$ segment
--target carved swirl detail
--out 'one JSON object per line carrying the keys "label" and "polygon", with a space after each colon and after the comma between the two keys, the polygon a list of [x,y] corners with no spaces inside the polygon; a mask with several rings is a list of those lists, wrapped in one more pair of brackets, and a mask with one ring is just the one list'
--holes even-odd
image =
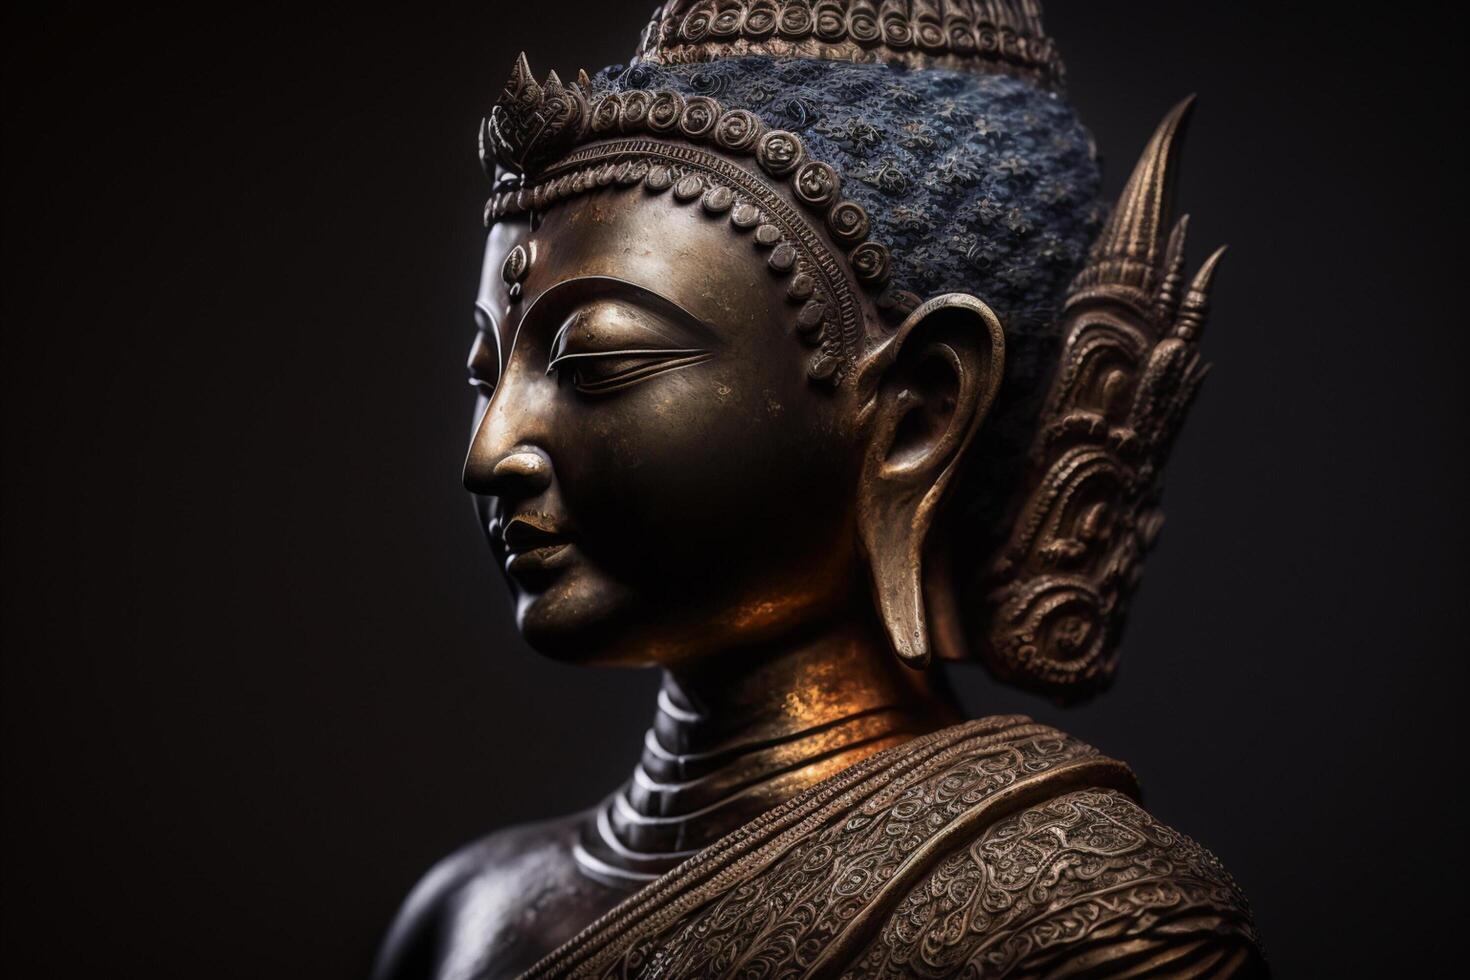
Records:
{"label": "carved swirl detail", "polygon": [[1042,413],[1010,536],[991,566],[980,655],[1002,679],[1063,696],[1083,695],[1106,684],[1116,671],[1118,647],[1129,599],[1140,579],[1144,559],[1162,525],[1162,471],[1174,439],[1206,370],[1197,346],[1219,252],[1207,260],[1188,288],[1183,290],[1185,220],[1168,230],[1179,146],[1189,106],[1186,101],[1165,118],[1142,157],[1111,219],[1074,282],[1064,313],[1062,358]]}
{"label": "carved swirl detail", "polygon": [[1064,795],[997,823],[971,844],[951,855],[924,881],[909,890],[875,938],[842,976],[856,980],[1044,975],[1065,964],[1101,961],[1112,946],[1136,955],[1140,948],[1170,964],[1172,976],[1229,976],[1232,961],[1243,968],[1256,957],[1258,944],[1246,898],[1218,860],[1200,845],[1162,825],[1121,793],[1085,790]]}
{"label": "carved swirl detail", "polygon": [[1127,768],[1054,729],[1011,716],[970,722],[877,754],[727,836],[612,911],[527,973],[527,977],[620,978],[742,976],[888,978],[1073,974],[1117,942],[1193,973],[1189,963],[1258,962],[1249,909],[1230,876],[1207,851],[1149,817],[1127,795],[1137,789]]}
{"label": "carved swirl detail", "polygon": [[1043,726],[1026,726],[1004,740],[976,750],[944,753],[899,786],[875,795],[820,831],[800,839],[761,875],[740,882],[707,907],[625,950],[621,958],[602,971],[603,977],[645,975],[692,977],[736,975],[799,976],[811,971],[829,948],[901,878],[901,868],[930,841],[961,817],[1024,780],[1064,770],[1068,764],[1098,758],[1096,750]]}

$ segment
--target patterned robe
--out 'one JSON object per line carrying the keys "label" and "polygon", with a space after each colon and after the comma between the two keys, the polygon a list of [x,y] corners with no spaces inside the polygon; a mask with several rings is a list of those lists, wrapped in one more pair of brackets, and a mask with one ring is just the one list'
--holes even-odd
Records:
{"label": "patterned robe", "polygon": [[1137,804],[1137,782],[1127,766],[1050,727],[1014,715],[967,722],[879,753],[812,788],[722,839],[622,903],[533,968],[527,977],[802,977],[883,978],[1138,976],[1263,976],[1265,969],[1245,897],[1215,857],[1194,842],[1155,821]]}

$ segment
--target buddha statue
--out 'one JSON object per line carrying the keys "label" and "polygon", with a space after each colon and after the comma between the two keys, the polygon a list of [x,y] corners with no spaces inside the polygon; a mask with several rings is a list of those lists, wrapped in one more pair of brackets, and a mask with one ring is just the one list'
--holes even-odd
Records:
{"label": "buddha statue", "polygon": [[[1128,601],[1159,525],[1162,464],[1205,370],[1197,347],[1220,251],[1190,274],[1173,200],[1189,100],[1164,117],[1112,211],[1101,205],[1094,145],[1064,97],[1062,63],[1032,0],[673,0],[656,11],[629,65],[537,82],[522,55],[481,129],[481,156],[493,183],[469,377],[479,396],[464,477],[492,551],[509,578],[519,630],[537,652],[572,663],[658,667],[664,676],[639,762],[625,782],[585,812],[495,832],[440,862],[409,896],[381,951],[378,977],[783,977],[1258,976],[1266,971],[1247,902],[1209,851],[1148,815],[1129,766],[1060,731],[1016,715],[965,720],[938,664],[980,663],[1002,681],[1070,700],[1099,692],[1112,676]],[[590,750],[600,738],[592,718],[580,720]]]}

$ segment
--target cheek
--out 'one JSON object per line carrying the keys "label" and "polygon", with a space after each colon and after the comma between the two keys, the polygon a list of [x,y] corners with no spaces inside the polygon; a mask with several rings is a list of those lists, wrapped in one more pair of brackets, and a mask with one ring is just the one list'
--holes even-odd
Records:
{"label": "cheek", "polygon": [[767,566],[808,554],[842,531],[850,515],[855,453],[829,421],[831,408],[816,391],[722,374],[718,369],[693,368],[600,400],[582,399],[570,408],[567,428],[575,444],[571,457],[557,462],[563,490],[591,559],[626,578],[680,576],[692,579],[738,575],[751,566]]}

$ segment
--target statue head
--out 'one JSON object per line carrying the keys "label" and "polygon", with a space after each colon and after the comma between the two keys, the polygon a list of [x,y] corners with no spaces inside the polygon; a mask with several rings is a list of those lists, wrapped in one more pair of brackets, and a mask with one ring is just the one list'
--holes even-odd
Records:
{"label": "statue head", "polygon": [[[1030,1],[935,4],[675,0],[656,13],[632,66],[537,83],[523,55],[481,131],[482,159],[495,180],[470,373],[480,396],[464,479],[514,591],[517,622],[532,646],[561,659],[674,665],[817,630],[841,617],[870,616],[904,664],[978,657],[1008,679],[1062,693],[1094,686],[1110,674],[1123,605],[1155,522],[1159,462],[1202,371],[1191,343],[1203,316],[1204,280],[1186,297],[1180,280],[1183,228],[1163,243],[1177,134],[1188,106],[1171,113],[1103,236],[1092,141],[1060,94],[1061,66]],[[1167,340],[1173,353],[1151,389],[1149,367]]]}

